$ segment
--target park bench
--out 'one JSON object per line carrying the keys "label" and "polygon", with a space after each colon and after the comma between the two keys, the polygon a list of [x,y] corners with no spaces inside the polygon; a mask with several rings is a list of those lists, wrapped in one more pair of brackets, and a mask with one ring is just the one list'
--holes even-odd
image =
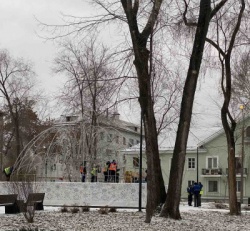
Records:
{"label": "park bench", "polygon": [[45,193],[29,193],[28,197],[26,202],[25,202],[22,200],[18,201],[18,202],[21,212],[26,212],[27,210],[27,206],[34,206],[35,210],[44,210],[43,201],[44,201]]}
{"label": "park bench", "polygon": [[19,213],[19,208],[17,202],[17,196],[19,195],[15,194],[8,194],[4,195],[0,195],[0,206],[5,206],[5,214],[10,214]]}

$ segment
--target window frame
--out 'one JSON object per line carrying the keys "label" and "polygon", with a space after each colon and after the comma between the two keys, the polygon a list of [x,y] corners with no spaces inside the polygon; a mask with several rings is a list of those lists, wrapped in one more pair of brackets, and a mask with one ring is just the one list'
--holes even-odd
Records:
{"label": "window frame", "polygon": [[[236,181],[236,193],[240,193],[241,191],[241,181],[242,180],[238,179]],[[244,184],[243,183],[243,185],[244,185]],[[244,191],[244,190],[243,189],[243,191]]]}
{"label": "window frame", "polygon": [[[219,184],[218,180],[208,180],[208,193],[218,193],[219,191]],[[212,192],[210,189],[210,182],[216,182],[216,191],[213,190]]]}
{"label": "window frame", "polygon": [[[219,164],[219,157],[217,156],[207,156],[206,159],[206,168],[209,169],[218,169],[219,167],[218,168]],[[209,159],[212,159],[212,167],[209,167]],[[217,165],[215,168],[214,163],[214,159],[216,159],[216,165]]]}
{"label": "window frame", "polygon": [[108,134],[107,135],[107,142],[112,142],[113,136],[113,135],[114,134],[110,133]]}
{"label": "window frame", "polygon": [[130,138],[128,144],[129,148],[130,147],[134,146],[134,139]]}
{"label": "window frame", "polygon": [[133,167],[135,168],[139,168],[139,157],[133,157]]}
{"label": "window frame", "polygon": [[[196,164],[197,166],[196,162],[196,158],[194,157],[188,157],[187,160],[187,169],[190,170],[196,170]],[[191,165],[194,165],[194,167],[190,166],[192,167],[189,167],[189,160],[190,160],[193,159],[193,162],[191,162]]]}
{"label": "window frame", "polygon": [[116,135],[115,141],[116,139],[116,144],[120,144],[119,143],[120,138],[119,135]]}
{"label": "window frame", "polygon": [[187,186],[193,185],[195,182],[194,180],[188,180],[188,182]]}

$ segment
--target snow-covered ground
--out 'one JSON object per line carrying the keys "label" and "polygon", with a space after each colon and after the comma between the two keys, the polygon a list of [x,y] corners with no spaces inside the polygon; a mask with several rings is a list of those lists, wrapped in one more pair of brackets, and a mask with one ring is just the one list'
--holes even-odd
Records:
{"label": "snow-covered ground", "polygon": [[88,212],[70,213],[72,212],[62,213],[59,208],[47,207],[46,206],[44,211],[36,211],[34,221],[35,222],[29,225],[22,214],[4,215],[4,207],[0,207],[0,230],[8,231],[19,230],[42,230],[46,231],[53,230],[62,231],[66,230],[73,231],[87,230],[104,231],[116,230],[123,231],[131,231],[156,230],[154,231],[169,230],[201,231],[212,230],[214,231],[221,230],[245,231],[250,230],[250,211],[242,210],[242,216],[229,216],[229,210],[216,209],[214,203],[203,203],[200,208],[191,207],[183,203],[180,208],[182,219],[180,220],[175,220],[162,218],[157,215],[152,218],[152,222],[148,224],[144,222],[145,218],[145,211],[139,212],[136,210],[118,210],[114,213],[102,214],[99,213],[99,209],[92,209]]}

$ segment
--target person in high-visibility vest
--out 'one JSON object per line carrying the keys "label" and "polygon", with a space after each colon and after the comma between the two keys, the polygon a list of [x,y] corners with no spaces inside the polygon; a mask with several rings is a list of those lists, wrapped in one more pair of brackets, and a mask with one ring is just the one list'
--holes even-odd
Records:
{"label": "person in high-visibility vest", "polygon": [[8,181],[10,180],[10,177],[13,171],[13,167],[6,167],[3,172],[5,174],[7,182]]}
{"label": "person in high-visibility vest", "polygon": [[200,188],[200,192],[198,196],[198,207],[202,206],[201,205],[201,196],[203,193],[203,186],[201,182],[198,183],[198,184]]}
{"label": "person in high-visibility vest", "polygon": [[91,182],[97,182],[97,167],[95,166],[94,165],[91,171]]}

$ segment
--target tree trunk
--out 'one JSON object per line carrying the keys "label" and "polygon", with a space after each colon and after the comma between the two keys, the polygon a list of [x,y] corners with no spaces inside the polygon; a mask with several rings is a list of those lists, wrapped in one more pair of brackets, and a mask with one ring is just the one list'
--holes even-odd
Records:
{"label": "tree trunk", "polygon": [[[230,115],[230,114],[229,110],[228,110],[231,97],[231,74],[230,57],[230,53],[226,55],[225,56],[225,67],[226,73],[225,71],[226,81],[226,86],[224,89],[222,84],[224,98],[224,102],[221,111],[221,117],[224,130],[226,135],[228,150],[228,176],[229,198],[229,202],[230,214],[233,215],[239,215],[239,211],[237,205],[236,183],[236,175],[235,168],[236,164],[235,157],[235,141],[234,134],[236,126],[236,122],[235,121]],[[231,126],[229,125],[228,118],[229,118],[231,122]],[[222,83],[223,85],[223,80]]]}
{"label": "tree trunk", "polygon": [[154,112],[154,106],[152,97],[151,82],[151,77],[148,64],[149,60],[149,52],[147,48],[147,42],[151,33],[153,32],[153,28],[157,18],[163,0],[155,0],[153,3],[153,7],[145,27],[140,33],[139,30],[137,20],[137,15],[140,2],[139,0],[134,1],[134,5],[131,0],[121,0],[122,5],[127,19],[135,57],[134,64],[135,65],[138,78],[139,88],[139,100],[141,108],[141,112],[143,117],[145,134],[147,165],[147,190],[146,223],[150,223],[154,210],[160,203],[165,201],[166,195],[163,177],[162,175],[159,154],[157,138],[157,133],[156,122]]}
{"label": "tree trunk", "polygon": [[174,219],[181,219],[179,208],[181,193],[182,180],[186,154],[186,149],[190,125],[193,105],[197,82],[204,48],[206,36],[207,34],[210,20],[211,6],[211,0],[200,0],[200,10],[198,22],[195,37],[193,48],[186,80],[183,93],[179,123],[178,127],[173,156],[171,169],[170,174],[166,201],[162,209],[160,216],[165,217],[170,217]]}
{"label": "tree trunk", "polygon": [[148,72],[148,66],[149,54],[148,50],[144,46],[144,49],[140,48],[141,51],[139,55],[139,60],[136,54],[134,64],[136,67],[138,77],[140,96],[139,100],[141,107],[144,124],[146,148],[147,166],[147,194],[146,217],[145,222],[150,223],[152,217],[155,209],[159,204],[165,202],[166,196],[164,181],[162,175],[157,138],[157,134],[156,123],[153,106],[151,91],[151,81],[150,76]]}

